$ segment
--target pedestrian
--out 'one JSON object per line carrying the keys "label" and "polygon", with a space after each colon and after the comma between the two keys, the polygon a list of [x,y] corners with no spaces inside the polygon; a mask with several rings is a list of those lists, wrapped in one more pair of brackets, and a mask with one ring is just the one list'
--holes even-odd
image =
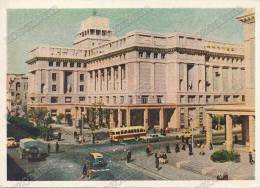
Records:
{"label": "pedestrian", "polygon": [[146,149],[146,153],[148,157],[151,153],[151,150],[149,145],[147,145]]}
{"label": "pedestrian", "polygon": [[128,150],[127,155],[127,162],[128,164],[131,160],[131,152],[132,151]]}
{"label": "pedestrian", "polygon": [[254,164],[254,162],[252,152],[249,152],[249,162],[250,164]]}
{"label": "pedestrian", "polygon": [[175,151],[176,153],[180,152],[179,143],[177,142],[175,146]]}
{"label": "pedestrian", "polygon": [[160,134],[163,135],[163,129],[161,127],[160,132]]}
{"label": "pedestrian", "polygon": [[60,143],[56,142],[56,147],[55,148],[57,154],[59,151],[59,144]]}
{"label": "pedestrian", "polygon": [[77,132],[75,131],[74,131],[74,138],[75,140],[77,136]]}
{"label": "pedestrian", "polygon": [[166,151],[167,153],[171,153],[169,144],[166,144]]}
{"label": "pedestrian", "polygon": [[158,158],[157,153],[155,153],[155,165],[157,169],[158,171],[159,169],[159,156]]}
{"label": "pedestrian", "polygon": [[209,149],[212,150],[213,150],[213,146],[212,142],[210,142]]}
{"label": "pedestrian", "polygon": [[48,143],[48,155],[50,153],[51,147],[50,143]]}
{"label": "pedestrian", "polygon": [[81,179],[85,177],[87,174],[87,166],[85,162],[82,169],[82,172]]}
{"label": "pedestrian", "polygon": [[156,134],[156,130],[157,129],[153,128],[153,133]]}
{"label": "pedestrian", "polygon": [[182,145],[182,150],[184,150],[185,152],[186,148],[186,144],[184,142]]}
{"label": "pedestrian", "polygon": [[184,135],[181,136],[182,143],[184,143]]}
{"label": "pedestrian", "polygon": [[189,155],[193,155],[192,148],[192,144],[190,143],[188,144],[189,150]]}
{"label": "pedestrian", "polygon": [[187,136],[185,139],[187,146],[189,143],[189,138]]}
{"label": "pedestrian", "polygon": [[58,135],[58,141],[61,141],[61,132],[59,132]]}

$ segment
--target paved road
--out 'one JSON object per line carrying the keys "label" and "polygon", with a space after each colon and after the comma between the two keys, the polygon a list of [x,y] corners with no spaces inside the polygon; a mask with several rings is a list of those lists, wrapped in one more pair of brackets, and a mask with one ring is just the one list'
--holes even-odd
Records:
{"label": "paved road", "polygon": [[[52,145],[52,150],[50,156],[47,157],[45,161],[35,162],[29,162],[26,160],[20,160],[19,157],[18,148],[12,149],[8,149],[8,154],[14,161],[20,167],[28,174],[24,179],[39,180],[47,180],[51,181],[58,180],[80,180],[80,176],[82,167],[89,153],[95,151],[100,152],[104,154],[105,158],[108,162],[108,166],[101,171],[98,171],[96,177],[94,177],[94,180],[144,180],[161,179],[151,174],[145,173],[141,170],[137,170],[125,164],[125,160],[126,154],[125,150],[129,149],[135,154],[142,152],[144,152],[146,145],[145,143],[133,142],[127,142],[129,143],[113,144],[87,145],[60,145],[60,151],[57,155],[54,151],[54,145]],[[154,149],[165,148],[166,143],[170,143],[170,145],[174,145],[176,141],[175,139],[165,139],[165,141],[158,142],[152,144]]]}

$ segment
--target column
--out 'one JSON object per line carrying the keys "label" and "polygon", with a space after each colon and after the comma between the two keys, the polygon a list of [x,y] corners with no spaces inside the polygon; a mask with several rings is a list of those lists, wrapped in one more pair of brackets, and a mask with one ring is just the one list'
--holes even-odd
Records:
{"label": "column", "polygon": [[249,123],[249,149],[252,153],[255,148],[255,117],[251,115],[251,116],[248,117]]}
{"label": "column", "polygon": [[232,116],[230,115],[226,115],[226,147],[227,151],[231,151],[233,147],[233,142],[232,127]]}
{"label": "column", "polygon": [[60,93],[63,94],[64,92],[64,72],[62,71],[60,71]]}
{"label": "column", "polygon": [[164,129],[164,109],[162,108],[160,108],[159,117],[159,121],[160,129]]}
{"label": "column", "polygon": [[[48,95],[49,89],[49,85],[50,73],[49,75],[50,71],[49,70],[45,70],[46,75],[45,76],[46,81],[45,82],[45,91]],[[29,87],[28,86],[28,88],[29,88]]]}
{"label": "column", "polygon": [[115,90],[115,76],[114,71],[115,73],[114,68],[115,67],[111,67],[111,82],[110,82],[112,86],[111,88],[110,86],[110,90],[113,90],[111,91]]}
{"label": "column", "polygon": [[99,68],[98,73],[97,86],[97,91],[101,91],[102,89],[102,82],[101,75],[101,71]]}
{"label": "column", "polygon": [[212,118],[211,114],[206,114],[205,121],[206,121],[205,125],[206,131],[206,143],[208,146],[211,142],[212,144]]}
{"label": "column", "polygon": [[129,66],[127,62],[125,65],[125,86],[124,88],[127,92],[128,90],[128,66]]}
{"label": "column", "polygon": [[243,144],[247,145],[246,144],[247,140],[247,135],[248,121],[248,117],[246,116],[241,116],[242,118],[242,126],[241,124],[242,132],[241,130],[242,134],[242,140]]}
{"label": "column", "polygon": [[103,88],[105,92],[107,91],[108,87],[108,79],[107,72],[107,68],[105,68],[104,71],[104,88]]}
{"label": "column", "polygon": [[121,65],[119,65],[118,68],[118,83],[119,81],[118,88],[116,89],[121,90],[122,88],[122,72]]}
{"label": "column", "polygon": [[118,109],[118,126],[116,127],[119,127],[117,128],[122,127],[122,110],[120,109]]}
{"label": "column", "polygon": [[131,126],[131,120],[130,122],[131,117],[130,113],[131,115],[131,111],[130,108],[127,108],[126,111],[126,126],[129,127]]}
{"label": "column", "polygon": [[113,128],[115,128],[114,115],[114,111],[112,108],[110,111],[110,120],[109,125],[110,123],[110,129]]}
{"label": "column", "polygon": [[78,86],[77,81],[78,81],[77,78],[77,71],[74,71],[74,76],[73,80],[74,84],[74,88],[73,93],[77,93],[77,84]]}
{"label": "column", "polygon": [[188,79],[187,76],[187,64],[183,63],[183,82],[182,86],[183,85],[182,89],[184,90],[182,91],[187,91],[188,80],[186,79]]}
{"label": "column", "polygon": [[144,110],[144,129],[147,130],[148,130],[149,126],[148,125],[148,110],[146,107]]}

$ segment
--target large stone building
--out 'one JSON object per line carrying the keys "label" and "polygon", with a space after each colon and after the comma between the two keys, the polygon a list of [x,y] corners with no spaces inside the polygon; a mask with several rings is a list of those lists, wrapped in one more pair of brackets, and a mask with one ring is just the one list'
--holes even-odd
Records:
{"label": "large stone building", "polygon": [[239,116],[242,121],[242,143],[246,146],[245,148],[252,152],[255,148],[255,13],[254,9],[245,9],[243,15],[236,18],[243,23],[244,27],[244,35],[245,61],[244,59],[246,71],[245,74],[245,79],[241,80],[245,83],[245,104],[232,106],[228,105],[221,106],[210,106],[206,107],[206,116],[207,138],[208,145],[212,140],[212,115],[224,115],[226,119],[226,140],[225,144],[227,150],[232,150],[234,141],[233,136],[232,129],[234,116]]}
{"label": "large stone building", "polygon": [[115,37],[109,26],[109,19],[100,17],[90,17],[81,23],[80,31],[76,35],[73,48],[46,46],[40,46],[31,50],[28,62],[29,94],[28,106],[32,108],[39,107],[47,108],[54,117],[59,113],[63,113],[67,119],[72,118],[74,124],[84,111],[86,113],[93,104],[107,110],[102,120],[111,126],[109,127],[142,125],[146,128],[153,127],[168,128],[180,128],[192,126],[197,127],[203,126],[206,105],[235,105],[245,103],[244,84],[245,76],[244,49],[242,44],[234,44],[206,39],[196,34],[186,33],[159,34],[147,32],[131,32],[120,38]]}
{"label": "large stone building", "polygon": [[7,80],[6,78],[7,84],[6,82],[7,90],[7,109],[8,113],[21,115],[26,111],[27,105],[27,95],[28,95],[27,91],[28,87],[28,77],[24,74],[7,74]]}

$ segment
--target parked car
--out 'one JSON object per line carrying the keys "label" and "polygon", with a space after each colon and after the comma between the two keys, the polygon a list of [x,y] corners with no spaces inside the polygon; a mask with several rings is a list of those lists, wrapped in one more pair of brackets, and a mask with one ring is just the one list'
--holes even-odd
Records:
{"label": "parked car", "polygon": [[97,167],[103,167],[107,166],[107,163],[104,158],[103,154],[97,152],[93,152],[89,154],[91,164],[92,164],[94,168]]}
{"label": "parked car", "polygon": [[182,137],[183,135],[184,138],[188,138],[192,137],[192,132],[189,130],[182,130],[178,132],[177,131],[176,137],[177,139]]}
{"label": "parked car", "polygon": [[150,135],[140,137],[139,141],[140,139],[141,141],[146,143],[155,142],[159,142],[160,141],[162,136],[161,136],[157,134],[148,134]]}
{"label": "parked car", "polygon": [[18,144],[15,139],[14,137],[7,137],[7,147],[9,148],[13,147],[17,147],[18,145]]}
{"label": "parked car", "polygon": [[47,157],[48,153],[48,151],[47,144],[44,143],[38,140],[37,140],[30,138],[20,139],[20,158],[23,159],[28,159],[28,161],[37,160],[41,160]]}

